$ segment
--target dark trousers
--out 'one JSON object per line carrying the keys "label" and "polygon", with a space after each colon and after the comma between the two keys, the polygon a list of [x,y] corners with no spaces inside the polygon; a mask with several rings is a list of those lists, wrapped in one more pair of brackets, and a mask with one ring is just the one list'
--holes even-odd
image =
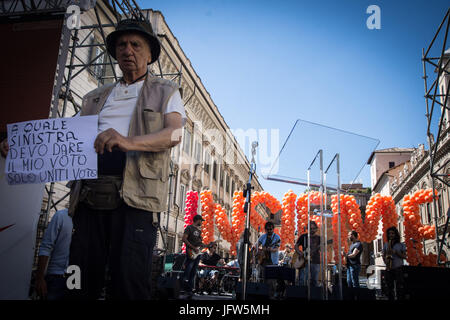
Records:
{"label": "dark trousers", "polygon": [[45,279],[47,287],[47,293],[46,300],[63,300],[65,296],[66,285],[66,281],[67,279],[62,275],[58,275],[46,274]]}
{"label": "dark trousers", "polygon": [[399,269],[391,269],[393,270],[388,270],[384,271],[385,283],[385,293],[388,297],[389,300],[401,300],[404,298],[403,293],[403,284],[401,274],[401,270]]}
{"label": "dark trousers", "polygon": [[349,288],[358,288],[360,287],[359,282],[359,274],[361,269],[361,265],[360,264],[357,264],[353,265],[348,265],[347,268],[347,284]]}
{"label": "dark trousers", "polygon": [[197,272],[197,268],[200,260],[200,256],[199,256],[195,259],[190,259],[187,257],[185,262],[184,283],[184,288],[187,292],[191,292],[194,288],[195,284],[195,277]]}
{"label": "dark trousers", "polygon": [[130,207],[124,203],[118,208],[114,210],[95,210],[88,208],[85,204],[80,203],[73,218],[74,232],[72,238],[70,253],[70,265],[79,265],[81,272],[81,289],[70,290],[68,297],[78,299],[98,299],[105,285],[106,266],[108,269],[111,283],[106,292],[111,299],[132,300],[146,300],[151,298],[151,278],[153,250],[156,242],[157,229],[153,224],[152,213],[142,210]]}

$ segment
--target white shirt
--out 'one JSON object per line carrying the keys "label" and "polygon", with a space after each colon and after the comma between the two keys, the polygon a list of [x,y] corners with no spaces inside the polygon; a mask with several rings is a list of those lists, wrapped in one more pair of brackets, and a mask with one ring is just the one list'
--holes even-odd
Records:
{"label": "white shirt", "polygon": [[[114,129],[124,136],[128,136],[129,126],[134,109],[136,105],[139,94],[144,84],[144,80],[142,80],[133,84],[127,85],[118,82],[109,95],[99,115],[98,126],[98,133],[102,132],[110,128]],[[186,123],[186,116],[183,104],[179,90],[177,90],[169,99],[165,114],[176,112],[182,116],[183,125]],[[117,95],[122,89],[127,88],[127,91],[132,92],[129,97],[121,98]]]}

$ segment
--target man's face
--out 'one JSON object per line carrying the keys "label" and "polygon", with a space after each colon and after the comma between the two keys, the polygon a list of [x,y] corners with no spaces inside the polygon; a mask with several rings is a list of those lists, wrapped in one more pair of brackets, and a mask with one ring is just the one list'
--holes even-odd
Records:
{"label": "man's face", "polygon": [[311,225],[311,234],[313,235],[317,232],[318,228],[316,225]]}
{"label": "man's face", "polygon": [[217,249],[217,244],[215,244],[211,246],[209,250],[210,250],[211,253],[214,253]]}
{"label": "man's face", "polygon": [[348,240],[353,241],[354,238],[352,233],[350,231],[348,234]]}
{"label": "man's face", "polygon": [[202,220],[198,219],[200,220],[198,220],[194,223],[197,227],[201,227],[202,223]]}
{"label": "man's face", "polygon": [[266,227],[266,231],[268,235],[272,235],[274,230],[275,229],[271,226],[267,226],[269,227]]}
{"label": "man's face", "polygon": [[116,46],[116,57],[120,67],[123,73],[135,71],[139,73],[147,71],[147,64],[151,62],[151,53],[150,48],[148,43],[144,37],[138,34],[132,33],[127,33],[122,35],[117,39]]}

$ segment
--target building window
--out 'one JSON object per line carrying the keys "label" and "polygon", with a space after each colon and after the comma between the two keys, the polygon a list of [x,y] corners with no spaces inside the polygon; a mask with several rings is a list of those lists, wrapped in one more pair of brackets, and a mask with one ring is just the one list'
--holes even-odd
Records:
{"label": "building window", "polygon": [[210,169],[211,157],[207,151],[205,154],[205,159],[204,168],[205,172],[209,174],[210,173]]}
{"label": "building window", "polygon": [[230,190],[230,177],[231,176],[227,175],[226,180],[226,185],[225,192],[229,192]]}
{"label": "building window", "polygon": [[395,166],[395,162],[389,162],[389,168],[393,168]]}
{"label": "building window", "polygon": [[180,191],[179,198],[179,202],[178,204],[182,211],[183,214],[185,211],[185,205],[186,189],[185,185],[181,184],[180,185]]}
{"label": "building window", "polygon": [[437,216],[440,217],[443,215],[442,196],[443,192],[439,192],[441,193],[438,196],[438,202],[437,200],[438,206],[438,212]]}
{"label": "building window", "polygon": [[[93,61],[91,66],[88,69],[90,73],[98,82],[102,84],[104,83],[103,79],[105,75],[105,68],[106,70],[104,63],[106,61],[104,51],[101,46],[100,47],[98,40],[97,42],[94,36],[91,40],[91,43],[92,47],[90,47],[88,58],[89,59],[88,63],[92,62]],[[92,60],[97,59],[94,61]]]}
{"label": "building window", "polygon": [[427,223],[430,224],[432,220],[431,215],[431,207],[430,203],[427,203],[426,208],[427,219]]}
{"label": "building window", "polygon": [[225,172],[219,172],[220,176],[220,187],[222,187],[223,189],[224,183],[224,178]]}
{"label": "building window", "polygon": [[176,248],[176,252],[180,252],[182,247],[184,243],[182,240],[182,238],[181,236],[178,242],[178,247]]}
{"label": "building window", "polygon": [[213,178],[216,182],[217,180],[217,164],[215,160],[213,163]]}
{"label": "building window", "polygon": [[235,187],[235,183],[233,179],[232,181],[231,194],[234,195]]}
{"label": "building window", "polygon": [[377,240],[377,253],[381,253],[383,244],[382,241],[381,237],[380,239]]}
{"label": "building window", "polygon": [[200,164],[202,160],[201,157],[202,152],[201,147],[201,143],[197,140],[196,139],[195,146],[194,157],[196,161],[196,164]]}
{"label": "building window", "polygon": [[175,236],[169,234],[167,237],[167,252],[170,253],[175,253]]}
{"label": "building window", "polygon": [[188,154],[190,157],[191,153],[191,133],[185,126],[184,131],[183,144],[183,148],[184,152]]}

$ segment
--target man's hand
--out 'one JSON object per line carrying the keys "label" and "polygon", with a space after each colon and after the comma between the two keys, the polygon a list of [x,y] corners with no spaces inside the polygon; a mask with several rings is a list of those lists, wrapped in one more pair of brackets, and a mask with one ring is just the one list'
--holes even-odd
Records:
{"label": "man's hand", "polygon": [[43,298],[47,296],[47,286],[46,282],[44,278],[38,276],[36,279],[36,283],[35,288],[38,295],[38,296],[43,297]]}
{"label": "man's hand", "polygon": [[98,134],[98,135],[94,143],[94,147],[96,152],[103,155],[105,149],[106,151],[112,152],[113,147],[118,147],[121,151],[126,152],[131,150],[132,142],[130,137],[126,137],[122,135],[115,130],[110,128]]}
{"label": "man's hand", "polygon": [[7,154],[9,151],[9,145],[7,141],[7,139],[4,139],[0,144],[0,148],[1,156],[5,158],[6,158]]}

